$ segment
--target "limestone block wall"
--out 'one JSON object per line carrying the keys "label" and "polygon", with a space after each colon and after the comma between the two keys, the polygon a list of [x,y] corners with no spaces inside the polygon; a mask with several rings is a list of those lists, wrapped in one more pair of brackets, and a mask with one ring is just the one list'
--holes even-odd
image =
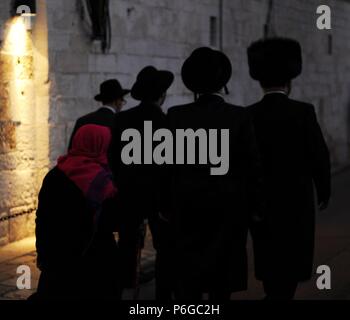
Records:
{"label": "limestone block wall", "polygon": [[[107,54],[103,54],[90,42],[88,33],[79,15],[79,1],[64,0],[48,2],[49,28],[50,77],[52,85],[50,108],[50,160],[53,165],[58,155],[64,152],[76,118],[97,108],[98,104],[92,99],[102,81],[109,78],[116,77],[126,86],[130,87],[135,80],[137,72],[143,67],[150,64],[173,71],[177,77],[170,91],[165,109],[172,105],[190,101],[193,97],[183,86],[180,75],[180,70],[184,59],[195,47],[212,45],[210,20],[216,18],[215,46],[220,47],[220,5],[222,1],[222,47],[229,56],[233,65],[233,75],[229,84],[230,94],[227,98],[230,102],[243,105],[248,105],[261,98],[261,90],[258,84],[249,77],[246,54],[246,48],[251,42],[263,36],[268,13],[268,0],[199,0],[193,1],[179,0],[175,1],[159,0],[113,0],[110,4],[112,27],[112,48]],[[292,97],[310,102],[315,105],[320,122],[331,150],[334,167],[342,166],[349,161],[349,83],[350,79],[349,64],[349,18],[350,3],[346,1],[320,1],[285,0],[275,1],[272,9],[269,29],[271,35],[287,36],[297,38],[303,46],[304,64],[304,73],[294,81]],[[316,28],[316,8],[321,4],[328,4],[332,10],[332,31],[321,31]],[[127,107],[135,106],[136,102],[130,98]]]}
{"label": "limestone block wall", "polygon": [[[131,87],[136,78],[137,73],[146,65],[154,65],[158,68],[172,70],[176,75],[176,80],[169,92],[169,97],[165,107],[190,100],[192,96],[184,87],[180,79],[180,69],[183,59],[196,47],[200,45],[209,45],[209,19],[211,15],[218,16],[218,1],[191,1],[179,0],[175,1],[135,0],[114,0],[110,2],[110,8],[112,28],[112,43],[110,51],[106,54],[102,54],[91,42],[83,21],[79,18],[80,12],[79,1],[67,1],[63,0],[48,2],[50,72],[50,80],[52,84],[50,107],[50,157],[51,163],[55,162],[58,155],[65,151],[73,125],[76,118],[97,108],[98,104],[93,100],[93,96],[97,93],[101,82],[109,78],[118,78],[124,86]],[[135,106],[137,102],[130,99],[126,108]]]}
{"label": "limestone block wall", "polygon": [[3,32],[0,56],[0,246],[9,242],[16,241],[34,233],[34,221],[38,190],[41,184],[43,175],[47,172],[49,166],[48,159],[48,87],[47,83],[48,77],[47,48],[45,49],[45,16],[44,2],[38,0],[38,13],[35,27],[30,31],[26,30],[25,26],[20,18],[14,19],[10,17],[10,1],[1,3],[1,17]]}
{"label": "limestone block wall", "polygon": [[[300,41],[303,49],[303,74],[293,82],[292,98],[300,99],[314,104],[322,128],[330,149],[334,168],[340,167],[349,162],[349,149],[350,137],[349,132],[350,122],[349,118],[350,98],[350,44],[349,40],[350,34],[350,1],[322,1],[314,0],[308,1],[294,0],[275,1],[271,14],[270,35],[292,37]],[[233,96],[235,101],[244,105],[250,104],[257,100],[261,95],[258,83],[249,78],[246,55],[246,48],[251,41],[263,35],[263,25],[265,24],[268,10],[268,1],[226,1],[229,7],[225,12],[225,33],[224,37],[225,49],[230,54],[234,67],[234,75],[232,80]],[[316,8],[322,4],[330,5],[332,15],[332,30],[319,30],[316,26]]]}
{"label": "limestone block wall", "polygon": [[[30,35],[32,45],[25,55],[28,68],[19,76],[13,71],[6,71],[6,65],[15,61],[15,55],[5,55],[2,48],[0,56],[0,246],[33,233],[33,220],[37,194],[43,176],[56,162],[58,156],[66,152],[67,145],[75,120],[82,115],[94,110],[99,106],[93,99],[102,81],[111,78],[118,78],[125,87],[131,87],[140,69],[150,64],[162,69],[169,69],[176,74],[175,83],[170,89],[164,109],[176,104],[189,102],[194,98],[182,83],[180,75],[181,66],[185,58],[198,46],[222,47],[232,61],[233,73],[229,86],[230,94],[226,97],[229,102],[246,106],[261,98],[262,93],[258,83],[250,79],[247,65],[246,50],[251,42],[263,36],[268,14],[270,14],[269,35],[295,37],[303,45],[304,70],[302,75],[293,82],[292,97],[313,103],[331,151],[334,169],[349,164],[350,122],[349,104],[350,64],[350,2],[341,0],[289,0],[273,1],[274,5],[269,12],[269,0],[110,0],[110,7],[112,30],[111,50],[103,55],[97,44],[91,42],[89,30],[81,16],[81,0],[37,0],[39,7],[34,29]],[[322,4],[328,4],[332,10],[332,30],[322,32],[316,28],[316,7]],[[9,21],[10,0],[0,1],[0,38],[4,39],[5,24]],[[126,109],[134,106],[138,103],[129,98]],[[13,96],[13,90],[19,94]]]}

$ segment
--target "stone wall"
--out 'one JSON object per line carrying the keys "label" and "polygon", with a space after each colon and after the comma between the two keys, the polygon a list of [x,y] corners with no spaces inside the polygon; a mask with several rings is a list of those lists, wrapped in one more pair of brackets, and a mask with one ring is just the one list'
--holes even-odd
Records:
{"label": "stone wall", "polygon": [[49,168],[48,155],[48,93],[48,74],[47,43],[46,24],[45,20],[46,12],[43,1],[38,1],[38,10],[37,21],[32,31],[27,31],[25,26],[19,18],[13,19],[9,16],[10,8],[9,2],[1,2],[1,16],[3,31],[0,58],[0,246],[4,244],[18,240],[33,234],[35,213],[38,192],[44,175]]}
{"label": "stone wall", "polygon": [[[99,84],[106,79],[117,77],[125,87],[131,87],[136,78],[137,73],[145,66],[152,64],[159,68],[168,69],[176,73],[177,79],[170,91],[167,106],[174,104],[188,101],[191,97],[190,93],[186,91],[180,80],[179,74],[182,61],[195,47],[203,44],[208,45],[209,36],[207,23],[211,14],[217,16],[218,12],[217,1],[163,1],[147,0],[139,1],[133,0],[129,1],[123,0],[111,1],[110,8],[112,24],[112,45],[110,50],[107,54],[103,54],[90,42],[88,32],[84,27],[84,23],[79,17],[79,1],[63,1],[48,2],[49,25],[50,77],[52,84],[50,108],[50,158],[53,164],[58,155],[65,150],[75,119],[80,116],[97,108],[98,104],[93,100],[93,96],[98,92]],[[135,106],[136,102],[130,98],[127,107]]]}
{"label": "stone wall", "polygon": [[[110,7],[112,26],[112,45],[108,54],[102,54],[97,44],[90,41],[89,31],[81,17],[81,0],[68,0],[52,1],[38,0],[41,6],[47,6],[37,18],[35,30],[33,34],[34,48],[34,80],[35,93],[32,117],[27,128],[31,133],[27,146],[23,146],[23,153],[16,144],[12,152],[0,153],[0,217],[7,216],[30,203],[34,207],[38,188],[45,172],[54,165],[58,156],[65,153],[72,128],[78,117],[97,108],[98,104],[93,99],[101,82],[109,78],[118,78],[124,86],[131,87],[139,70],[150,63],[160,69],[169,69],[175,73],[176,79],[170,90],[165,109],[175,104],[191,101],[193,97],[182,84],[180,70],[184,59],[198,46],[222,46],[232,61],[233,75],[229,85],[230,93],[226,100],[235,104],[248,105],[260,99],[262,94],[258,84],[249,77],[246,54],[246,48],[253,41],[263,36],[268,10],[268,0],[223,0],[222,43],[220,33],[220,0],[110,0]],[[271,35],[294,37],[300,41],[303,47],[304,72],[293,84],[292,97],[313,103],[331,151],[334,169],[345,165],[349,162],[350,120],[349,106],[350,62],[350,1],[283,0],[274,2],[269,29]],[[316,28],[316,7],[326,3],[332,8],[332,31],[321,31]],[[17,218],[0,222],[0,245],[25,235],[17,235],[8,224],[21,225],[27,223]],[[0,26],[1,30],[8,18],[9,1],[0,1]],[[5,110],[6,101],[0,93],[1,110]],[[1,112],[1,116],[13,122],[17,119]],[[129,98],[127,108],[135,106],[137,102]],[[12,160],[18,156],[20,161]],[[26,187],[31,193],[26,193]],[[216,30],[214,35],[211,29]],[[47,41],[45,36],[48,31]]]}
{"label": "stone wall", "polygon": [[[296,0],[274,1],[270,28],[273,35],[292,37],[300,41],[303,48],[303,74],[293,82],[292,97],[313,103],[316,109],[319,120],[331,151],[333,168],[341,167],[349,162],[349,147],[350,138],[349,131],[350,123],[349,119],[350,95],[350,18],[350,1],[324,1],[312,0],[308,1]],[[253,103],[261,94],[258,84],[248,77],[248,69],[245,54],[246,48],[251,41],[263,35],[263,28],[266,18],[268,1],[227,1],[230,5],[230,9],[225,11],[225,48],[232,59],[236,76],[232,79],[233,100],[244,105]],[[332,11],[332,30],[326,31],[320,31],[316,26],[316,8],[322,4],[328,4]]]}
{"label": "stone wall", "polygon": [[[49,2],[49,24],[50,78],[52,85],[50,108],[50,159],[53,164],[57,156],[65,150],[75,119],[85,113],[93,110],[98,106],[91,97],[98,91],[99,82],[115,76],[126,86],[131,86],[138,71],[143,67],[150,64],[173,71],[176,75],[176,79],[164,108],[180,103],[190,101],[193,96],[184,88],[179,74],[183,60],[197,46],[210,45],[210,17],[216,17],[219,25],[220,0],[177,1],[163,0],[112,0],[110,6],[112,22],[112,48],[108,54],[101,54],[91,43],[83,23],[79,17],[79,7],[75,1],[63,0]],[[349,57],[350,2],[344,1],[318,1],[286,0],[275,1],[271,17],[270,34],[274,35],[294,37],[302,43],[304,59],[304,72],[294,83],[292,97],[310,102],[315,105],[320,122],[332,153],[333,167],[340,167],[349,161],[349,103],[350,64]],[[260,0],[223,0],[223,48],[232,60],[233,68],[233,75],[229,85],[230,94],[227,98],[230,102],[243,105],[248,105],[261,98],[261,91],[258,84],[249,78],[246,55],[246,48],[251,42],[263,36],[268,8],[268,1]],[[316,7],[321,4],[329,4],[332,10],[332,31],[321,31],[316,28]],[[130,97],[127,107],[137,105]],[[332,37],[332,54],[329,50],[329,38]],[[217,27],[217,47],[219,44],[219,27]]]}

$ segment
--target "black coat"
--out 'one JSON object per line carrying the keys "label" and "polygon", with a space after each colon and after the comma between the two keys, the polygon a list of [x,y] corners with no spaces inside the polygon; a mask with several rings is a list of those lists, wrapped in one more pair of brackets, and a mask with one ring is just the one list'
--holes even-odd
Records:
{"label": "black coat", "polygon": [[263,224],[253,226],[252,231],[254,242],[256,270],[257,279],[279,278],[283,281],[288,278],[301,281],[311,278],[314,247],[315,212],[313,184],[316,188],[319,201],[328,201],[330,196],[330,162],[328,150],[316,117],[315,111],[312,105],[292,100],[282,93],[267,94],[261,101],[253,105],[249,109],[253,117],[259,150],[261,155],[264,173],[266,205],[266,218]]}
{"label": "black coat", "polygon": [[115,297],[119,295],[118,249],[112,233],[116,228],[117,221],[116,210],[117,202],[115,198],[104,202],[100,222],[93,242],[91,242],[95,230],[93,218],[93,212],[89,207],[83,194],[77,186],[61,171],[55,166],[46,176],[39,194],[39,199],[36,220],[36,236],[37,260],[38,267],[42,271],[39,282],[38,291],[39,296],[43,298],[79,298],[84,297],[88,298]]}
{"label": "black coat", "polygon": [[159,196],[160,182],[162,178],[163,168],[155,164],[149,165],[125,165],[121,159],[121,152],[123,148],[128,142],[121,142],[121,136],[123,131],[130,128],[137,129],[143,138],[144,124],[145,121],[152,121],[153,132],[160,128],[166,128],[166,116],[158,106],[142,102],[139,106],[119,113],[115,118],[112,146],[112,162],[111,167],[113,171],[120,193],[128,203],[129,210],[143,211],[142,218],[148,217],[148,214],[159,210]]}
{"label": "black coat", "polygon": [[214,290],[237,291],[246,289],[247,283],[247,265],[246,246],[248,226],[252,212],[258,209],[259,164],[252,124],[247,112],[244,108],[228,104],[218,95],[202,95],[197,102],[171,108],[168,113],[167,118],[168,125],[171,130],[192,128],[194,130],[201,128],[208,129],[230,129],[230,165],[229,172],[222,176],[211,176],[209,170],[210,165],[178,165],[173,167],[169,192],[172,196],[170,208],[171,214],[170,218],[174,231],[175,251],[177,275],[183,284],[191,283],[204,292]]}
{"label": "black coat", "polygon": [[108,108],[102,107],[95,111],[83,116],[77,120],[70,138],[69,145],[69,150],[71,147],[73,138],[78,129],[83,126],[88,124],[92,124],[104,126],[108,127],[112,130],[114,123],[115,113],[114,113],[110,110]]}
{"label": "black coat", "polygon": [[152,230],[153,241],[156,249],[160,243],[158,228],[159,211],[161,210],[161,185],[164,178],[164,168],[157,165],[125,165],[121,159],[121,152],[123,148],[128,142],[121,142],[121,136],[124,130],[131,128],[137,129],[143,137],[144,125],[144,121],[152,121],[153,131],[165,127],[165,115],[159,107],[155,105],[143,102],[139,105],[131,109],[121,112],[116,116],[115,121],[111,151],[111,166],[119,192],[121,208],[120,239],[120,247],[124,268],[125,287],[129,287],[133,285],[136,269],[137,248],[143,240],[142,234],[139,233],[140,225],[146,217],[149,219]]}

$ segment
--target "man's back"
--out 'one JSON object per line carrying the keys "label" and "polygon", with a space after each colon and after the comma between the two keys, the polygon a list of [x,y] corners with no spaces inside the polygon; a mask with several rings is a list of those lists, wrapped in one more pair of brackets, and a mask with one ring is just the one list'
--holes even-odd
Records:
{"label": "man's back", "polygon": [[143,142],[144,124],[145,121],[152,121],[153,131],[165,127],[165,116],[160,107],[152,104],[142,103],[139,106],[119,113],[115,119],[115,124],[113,134],[113,140],[111,148],[112,156],[111,166],[115,177],[118,188],[129,209],[129,210],[140,211],[139,213],[147,216],[149,211],[157,210],[159,203],[159,192],[162,175],[164,171],[162,167],[155,164],[134,164],[126,165],[121,157],[123,148],[129,143],[121,140],[122,132],[128,129],[136,129],[141,135]]}
{"label": "man's back", "polygon": [[196,165],[184,165],[176,166],[176,178],[179,183],[181,179],[188,180],[193,179],[193,184],[191,188],[197,186],[203,189],[203,181],[208,181],[209,184],[218,181],[220,185],[227,183],[235,183],[234,176],[239,177],[244,173],[240,169],[246,165],[243,159],[247,154],[238,153],[255,146],[247,144],[248,139],[254,139],[250,120],[248,114],[244,108],[232,105],[227,103],[219,95],[206,95],[199,98],[196,103],[170,108],[168,113],[167,122],[169,127],[173,132],[177,129],[192,129],[195,131],[199,129],[204,129],[207,134],[208,151],[211,142],[209,138],[210,134],[210,129],[216,130],[217,137],[216,142],[218,155],[220,155],[221,135],[221,129],[229,129],[229,169],[226,175],[211,175],[210,168],[216,165],[210,164],[210,157],[208,157],[208,164],[198,164],[199,152],[198,147],[196,151]]}
{"label": "man's back", "polygon": [[284,194],[286,189],[292,192],[291,197],[293,197],[293,191],[297,192],[296,188],[298,184],[306,187],[305,183],[311,183],[311,178],[315,181],[318,192],[323,195],[329,194],[329,153],[320,128],[318,124],[313,106],[309,104],[289,99],[285,94],[276,93],[272,94],[268,94],[259,102],[248,108],[252,114],[258,143],[262,159],[265,175],[267,182],[284,185]]}
{"label": "man's back", "polygon": [[266,94],[262,100],[249,108],[254,122],[258,145],[261,156],[264,175],[264,191],[266,198],[266,214],[264,224],[253,230],[255,257],[256,275],[258,279],[279,279],[284,276],[295,281],[307,280],[311,277],[313,258],[315,219],[315,213],[313,183],[316,187],[319,203],[323,202],[327,203],[330,196],[330,170],[329,153],[320,128],[312,105],[289,99],[287,95],[280,93]]}
{"label": "man's back", "polygon": [[[248,204],[258,200],[252,198],[252,189],[257,187],[258,173],[258,159],[252,127],[248,114],[244,108],[230,105],[217,95],[202,95],[196,103],[171,108],[168,113],[168,125],[173,132],[177,129],[205,129],[209,137],[209,129],[217,130],[218,155],[222,151],[220,145],[220,129],[229,129],[229,146],[223,144],[222,148],[229,148],[230,159],[228,173],[224,175],[210,175],[211,164],[194,164],[175,165],[172,171],[170,193],[172,194],[171,215],[172,224],[175,231],[176,251],[179,261],[185,261],[184,265],[177,266],[182,277],[187,278],[199,279],[203,288],[226,288],[230,291],[245,289],[246,283],[246,263],[245,248],[250,209]],[[196,154],[197,163],[200,152],[197,147]]]}
{"label": "man's back", "polygon": [[115,115],[112,110],[109,109],[105,107],[102,107],[95,111],[85,115],[81,117],[77,120],[70,139],[69,146],[69,150],[71,147],[73,138],[78,129],[83,126],[88,124],[92,124],[104,126],[108,127],[112,130],[113,128]]}
{"label": "man's back", "polygon": [[165,116],[160,107],[152,104],[142,103],[140,105],[134,108],[121,112],[116,116],[114,126],[113,143],[112,147],[113,153],[113,163],[112,167],[118,182],[124,184],[130,184],[135,183],[134,188],[141,184],[151,184],[152,175],[157,171],[158,166],[154,165],[143,165],[145,164],[137,165],[132,164],[130,165],[125,165],[121,158],[121,154],[123,149],[129,142],[121,141],[121,137],[123,132],[128,129],[136,129],[141,135],[143,138],[144,130],[144,125],[145,121],[151,121],[152,125],[153,131],[165,127]]}

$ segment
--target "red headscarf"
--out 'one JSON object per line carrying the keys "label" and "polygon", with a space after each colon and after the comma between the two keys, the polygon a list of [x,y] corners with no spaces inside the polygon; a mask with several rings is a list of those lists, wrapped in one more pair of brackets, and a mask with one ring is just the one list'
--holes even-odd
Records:
{"label": "red headscarf", "polygon": [[79,128],[75,134],[72,142],[72,146],[67,155],[59,158],[57,165],[60,170],[71,180],[76,184],[86,197],[89,203],[95,210],[99,207],[105,199],[112,197],[116,194],[117,190],[113,184],[112,178],[112,174],[108,166],[108,161],[107,154],[109,146],[111,142],[111,133],[109,128],[102,126],[89,124]]}

